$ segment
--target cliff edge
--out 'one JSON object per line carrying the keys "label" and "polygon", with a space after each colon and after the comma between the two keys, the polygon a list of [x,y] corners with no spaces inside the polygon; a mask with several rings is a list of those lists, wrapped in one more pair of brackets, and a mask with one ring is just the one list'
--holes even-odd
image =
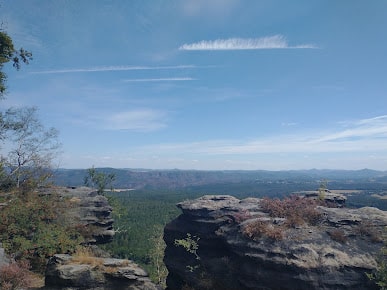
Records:
{"label": "cliff edge", "polygon": [[268,210],[268,200],[249,198],[241,200],[231,196],[204,196],[198,199],[181,202],[177,205],[183,213],[165,227],[164,239],[167,245],[164,261],[169,271],[167,282],[169,290],[186,288],[191,289],[301,289],[377,289],[376,285],[365,276],[377,268],[377,258],[383,245],[382,241],[387,223],[387,212],[368,207],[358,209],[338,208],[331,208],[317,205],[313,202],[300,199],[293,201],[288,199],[287,212],[306,211],[311,218],[309,222],[301,219],[297,221],[298,216],[273,214],[274,210],[283,209],[277,201],[270,205],[272,210]]}

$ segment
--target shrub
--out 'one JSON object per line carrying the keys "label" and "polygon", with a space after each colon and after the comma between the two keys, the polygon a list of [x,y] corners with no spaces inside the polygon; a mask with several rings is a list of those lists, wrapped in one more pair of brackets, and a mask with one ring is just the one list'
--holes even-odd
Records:
{"label": "shrub", "polygon": [[31,286],[32,282],[32,278],[29,271],[30,267],[28,261],[22,261],[18,262],[14,262],[8,265],[0,267],[0,290],[9,290],[27,288]]}
{"label": "shrub", "polygon": [[342,243],[345,243],[347,241],[347,237],[344,232],[343,230],[339,229],[335,229],[328,232],[328,233],[332,240]]}
{"label": "shrub", "polygon": [[369,279],[374,281],[382,290],[387,290],[387,259],[386,255],[387,253],[387,249],[383,247],[382,252],[378,262],[378,266],[377,270],[373,273],[367,273],[367,275]]}
{"label": "shrub", "polygon": [[234,222],[238,224],[252,217],[249,211],[247,210],[242,210],[234,213],[233,213],[231,217]]}
{"label": "shrub", "polygon": [[79,246],[73,255],[71,261],[75,263],[82,264],[86,264],[90,265],[94,267],[101,266],[103,265],[103,259],[95,257],[91,248]]}
{"label": "shrub", "polygon": [[276,199],[265,198],[261,200],[260,205],[263,211],[267,213],[272,217],[285,218],[287,219],[286,224],[289,227],[295,227],[301,225],[305,223],[312,225],[317,224],[321,219],[322,215],[316,210],[317,202],[313,200],[304,198],[297,196],[292,196],[286,198],[282,200]]}
{"label": "shrub", "polygon": [[374,227],[370,222],[366,221],[364,222],[362,222],[355,228],[354,233],[361,236],[368,237],[370,238],[371,242],[377,243],[382,242],[382,238],[380,234],[376,231]]}
{"label": "shrub", "polygon": [[[284,231],[288,228],[294,228],[303,224],[316,225],[322,219],[322,214],[316,210],[317,202],[313,200],[304,198],[297,196],[291,196],[281,200],[277,199],[263,198],[260,202],[260,206],[263,212],[267,212],[271,218],[284,218],[285,220],[284,225],[275,225],[270,222],[259,220],[252,221],[243,227],[242,231],[244,235],[254,240],[258,240],[259,238],[264,237],[274,240],[282,240],[284,237]],[[240,213],[235,220],[242,220],[248,216],[247,214]]]}
{"label": "shrub", "polygon": [[26,259],[30,260],[31,266],[38,271],[44,271],[46,263],[46,259],[56,253],[62,253],[73,252],[82,240],[79,233],[65,221],[59,219],[59,211],[66,208],[66,201],[61,199],[54,193],[47,195],[41,195],[32,192],[24,193],[15,193],[9,199],[7,205],[0,212],[0,238],[4,247],[8,253],[14,253],[18,259]]}
{"label": "shrub", "polygon": [[94,234],[100,229],[97,225],[89,224],[83,224],[79,223],[81,224],[76,224],[74,227],[75,230],[82,236],[86,243],[90,240],[94,238]]}
{"label": "shrub", "polygon": [[188,252],[194,255],[197,260],[200,260],[200,258],[198,254],[197,253],[198,248],[199,250],[199,245],[198,243],[200,239],[199,237],[195,236],[193,236],[189,233],[187,233],[187,237],[183,239],[175,239],[174,243],[177,247],[181,246],[182,247]]}
{"label": "shrub", "polygon": [[72,256],[70,261],[69,262],[73,263],[90,265],[91,267],[100,269],[104,272],[107,273],[112,274],[118,271],[120,266],[121,267],[126,267],[130,265],[130,261],[128,260],[122,260],[114,265],[105,265],[105,259],[100,257],[95,256],[95,251],[94,249],[89,247],[79,246],[76,251]]}
{"label": "shrub", "polygon": [[251,222],[244,226],[242,231],[244,235],[256,241],[263,237],[266,237],[272,240],[282,240],[284,237],[283,233],[285,229],[280,226],[277,226],[265,221],[260,220],[256,220]]}

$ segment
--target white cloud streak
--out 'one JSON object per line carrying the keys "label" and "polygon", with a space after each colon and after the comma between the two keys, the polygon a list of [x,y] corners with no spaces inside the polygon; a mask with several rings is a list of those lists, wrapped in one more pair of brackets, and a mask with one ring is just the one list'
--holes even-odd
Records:
{"label": "white cloud streak", "polygon": [[305,44],[293,46],[289,45],[285,37],[281,35],[273,35],[275,36],[270,36],[258,38],[237,38],[221,39],[206,41],[204,40],[199,42],[188,44],[184,44],[178,48],[181,50],[204,51],[207,50],[249,50],[272,49],[313,49],[318,48],[312,44]]}
{"label": "white cloud streak", "polygon": [[[351,124],[352,128],[335,132],[323,133],[311,135],[305,134],[286,135],[263,138],[245,142],[233,140],[214,140],[190,143],[170,144],[161,144],[157,145],[157,152],[166,154],[173,153],[186,153],[216,155],[234,155],[257,154],[284,153],[329,153],[352,152],[386,152],[387,132],[387,115],[374,118],[361,120]],[[148,147],[148,151],[156,150],[156,148]],[[147,150],[143,147],[142,150]]]}
{"label": "white cloud streak", "polygon": [[323,136],[315,141],[317,142],[334,141],[345,140],[349,140],[355,138],[359,139],[360,138],[371,138],[375,137],[380,138],[387,138],[387,114],[382,116],[374,117],[375,118],[363,119],[358,121],[352,124],[350,122],[348,125],[348,129]]}
{"label": "white cloud streak", "polygon": [[127,79],[122,81],[127,82],[165,82],[182,81],[191,81],[196,80],[196,79],[188,77],[184,77],[178,78],[180,77],[176,77],[174,78],[157,78],[139,79]]}
{"label": "white cloud streak", "polygon": [[99,72],[120,71],[143,70],[166,70],[183,69],[187,69],[196,68],[196,66],[194,65],[178,65],[174,66],[104,66],[100,67],[82,68],[67,69],[53,70],[35,71],[30,73],[37,74],[53,74],[74,73],[78,73]]}

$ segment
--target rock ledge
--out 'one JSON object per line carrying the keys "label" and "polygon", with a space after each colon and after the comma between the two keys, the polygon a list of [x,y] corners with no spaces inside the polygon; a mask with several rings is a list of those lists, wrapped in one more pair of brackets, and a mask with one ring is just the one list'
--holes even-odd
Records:
{"label": "rock ledge", "polygon": [[[166,226],[164,238],[166,243],[165,262],[169,271],[167,282],[169,290],[181,289],[185,285],[198,289],[220,289],[224,290],[239,289],[363,289],[377,289],[376,285],[369,281],[365,273],[376,269],[376,258],[382,246],[380,239],[387,224],[387,212],[368,207],[357,209],[316,207],[323,217],[319,224],[314,226],[305,225],[287,229],[284,239],[276,240],[265,238],[253,240],[245,236],[242,232],[243,226],[256,220],[268,221],[274,224],[284,222],[284,219],[272,219],[260,206],[261,199],[251,198],[241,200],[227,195],[215,196],[211,195],[177,204],[183,213]],[[175,240],[185,239],[188,233],[198,244],[197,254],[199,259],[189,251],[175,245]],[[338,232],[346,238],[340,241],[331,237],[333,232]]]}

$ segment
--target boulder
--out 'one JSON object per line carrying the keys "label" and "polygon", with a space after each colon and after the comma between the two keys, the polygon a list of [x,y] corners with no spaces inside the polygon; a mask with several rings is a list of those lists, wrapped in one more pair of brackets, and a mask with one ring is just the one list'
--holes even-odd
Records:
{"label": "boulder", "polygon": [[59,254],[52,257],[49,261],[47,266],[45,282],[45,289],[50,289],[54,290],[58,289],[75,290],[104,290],[119,289],[142,290],[158,290],[157,286],[150,280],[147,273],[132,261],[119,259],[90,257],[77,258],[64,254]]}
{"label": "boulder", "polygon": [[322,192],[318,191],[320,190],[314,191],[305,192],[305,197],[313,199],[318,200],[318,199],[323,200],[327,203],[335,206],[336,207],[344,207],[347,199],[348,198],[344,195],[339,193],[335,193],[330,191],[326,189]]}
{"label": "boulder", "polygon": [[319,206],[315,208],[321,218],[315,225],[305,224],[287,228],[282,227],[281,238],[263,236],[253,238],[244,232],[246,226],[255,222],[264,222],[274,229],[278,226],[286,223],[286,218],[272,218],[260,207],[261,199],[251,198],[240,200],[228,195],[216,196],[211,195],[192,200],[182,202],[177,205],[183,213],[165,227],[164,238],[167,245],[164,260],[169,272],[167,280],[167,289],[174,290],[190,287],[194,289],[236,290],[251,289],[378,289],[374,283],[365,275],[375,270],[377,266],[377,258],[383,245],[382,240],[387,224],[387,212],[372,208],[351,209],[345,208],[331,208]]}

